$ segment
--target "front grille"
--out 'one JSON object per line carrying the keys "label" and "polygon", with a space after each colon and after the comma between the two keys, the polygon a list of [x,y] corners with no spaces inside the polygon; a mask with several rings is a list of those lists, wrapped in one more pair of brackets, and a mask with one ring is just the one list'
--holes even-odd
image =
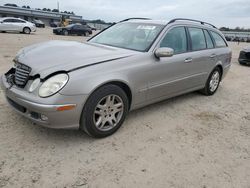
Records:
{"label": "front grille", "polygon": [[31,71],[31,68],[25,65],[20,63],[16,63],[15,66],[16,66],[15,75],[15,84],[20,87],[25,87],[26,84],[29,78],[29,75]]}
{"label": "front grille", "polygon": [[250,60],[250,52],[246,52],[248,53],[245,53],[246,58]]}
{"label": "front grille", "polygon": [[250,52],[246,52],[242,51],[240,53],[240,59],[246,59],[250,60]]}

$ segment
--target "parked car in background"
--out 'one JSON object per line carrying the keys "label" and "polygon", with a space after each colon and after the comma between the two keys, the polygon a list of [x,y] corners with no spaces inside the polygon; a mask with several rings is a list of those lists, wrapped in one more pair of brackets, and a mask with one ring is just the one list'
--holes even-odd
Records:
{"label": "parked car in background", "polygon": [[19,18],[9,17],[3,17],[5,18],[0,18],[0,31],[4,32],[8,31],[17,32],[21,32],[27,34],[31,34],[29,33],[34,32],[36,31],[36,27],[35,24],[32,23],[25,20]]}
{"label": "parked car in background", "polygon": [[245,65],[250,65],[250,46],[248,47],[247,47],[240,51],[239,59],[238,60],[240,64]]}
{"label": "parked car in background", "polygon": [[98,30],[96,28],[92,26],[86,25],[87,27],[94,31]]}
{"label": "parked car in background", "polygon": [[228,41],[232,41],[232,37],[226,36],[225,35],[225,39]]}
{"label": "parked car in background", "polygon": [[59,26],[59,22],[50,22],[50,27],[55,28]]}
{"label": "parked car in background", "polygon": [[45,28],[45,25],[43,21],[42,23],[42,21],[38,19],[34,19],[33,21],[32,19],[32,23],[33,23],[37,26],[35,27],[41,28]]}
{"label": "parked car in background", "polygon": [[65,27],[59,27],[55,29],[53,29],[53,33],[59,35],[82,35],[87,36],[92,34],[92,30],[88,27],[86,25],[76,24],[72,24],[70,25],[69,25]]}
{"label": "parked car in background", "polygon": [[[34,45],[25,48],[18,53],[14,60],[15,64],[7,73],[3,75],[0,81],[8,102],[16,111],[38,124],[53,128],[71,128],[80,129],[94,137],[106,137],[116,132],[122,125],[129,111],[179,95],[198,90],[208,96],[214,95],[219,87],[221,81],[226,75],[231,65],[232,53],[222,33],[213,25],[200,21],[185,19],[176,19],[169,21],[159,21],[135,18],[137,19],[127,19],[118,23],[99,33],[85,43],[69,41],[52,41]],[[59,33],[63,33],[62,27]],[[72,27],[80,25],[72,25]]]}

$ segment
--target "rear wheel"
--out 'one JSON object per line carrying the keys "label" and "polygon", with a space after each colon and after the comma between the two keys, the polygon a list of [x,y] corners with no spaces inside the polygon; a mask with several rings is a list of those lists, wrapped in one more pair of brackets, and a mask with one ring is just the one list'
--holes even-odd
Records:
{"label": "rear wheel", "polygon": [[23,29],[23,33],[26,34],[30,34],[31,32],[30,28],[26,27]]}
{"label": "rear wheel", "polygon": [[121,126],[124,121],[128,111],[129,102],[126,94],[120,87],[113,85],[107,85],[98,89],[91,95],[87,101],[83,110],[80,124],[82,129],[89,135],[97,138],[101,138],[109,136],[116,132]]}
{"label": "rear wheel", "polygon": [[216,67],[211,73],[206,83],[206,85],[204,89],[200,91],[203,93],[203,94],[209,96],[214,95],[219,87],[221,81],[222,73],[219,67]]}
{"label": "rear wheel", "polygon": [[66,30],[63,30],[63,35],[68,36],[69,34],[70,33]]}

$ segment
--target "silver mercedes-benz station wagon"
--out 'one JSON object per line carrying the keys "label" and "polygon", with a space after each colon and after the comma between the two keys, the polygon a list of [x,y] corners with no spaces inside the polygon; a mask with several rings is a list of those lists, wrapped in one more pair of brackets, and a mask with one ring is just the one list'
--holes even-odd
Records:
{"label": "silver mercedes-benz station wagon", "polygon": [[53,128],[79,128],[94,137],[107,137],[119,129],[129,111],[166,99],[189,92],[200,90],[205,96],[213,95],[217,90],[221,81],[229,70],[232,54],[222,33],[214,26],[205,22],[187,19],[176,19],[169,21],[158,21],[141,18],[130,18],[122,21],[101,32],[84,43],[60,41],[51,41],[30,46],[23,49],[19,52],[14,60],[14,66],[0,80],[8,102],[16,111],[40,125]]}

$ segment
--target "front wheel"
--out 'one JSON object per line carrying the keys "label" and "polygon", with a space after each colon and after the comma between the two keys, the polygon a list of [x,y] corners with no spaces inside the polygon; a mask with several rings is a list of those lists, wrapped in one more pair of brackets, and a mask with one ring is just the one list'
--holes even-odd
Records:
{"label": "front wheel", "polygon": [[100,138],[106,137],[111,135],[119,129],[123,123],[128,112],[128,108],[129,104],[127,96],[125,92],[119,87],[115,85],[106,85],[96,90],[89,98],[86,103],[82,113],[81,122],[80,120],[81,127],[86,133],[93,137]]}
{"label": "front wheel", "polygon": [[23,33],[26,34],[30,34],[31,32],[30,28],[26,27],[23,29]]}
{"label": "front wheel", "polygon": [[201,91],[203,94],[209,96],[214,95],[219,87],[221,80],[222,75],[221,71],[219,67],[216,67],[211,73],[209,76],[208,80],[207,80],[205,88],[202,90]]}

